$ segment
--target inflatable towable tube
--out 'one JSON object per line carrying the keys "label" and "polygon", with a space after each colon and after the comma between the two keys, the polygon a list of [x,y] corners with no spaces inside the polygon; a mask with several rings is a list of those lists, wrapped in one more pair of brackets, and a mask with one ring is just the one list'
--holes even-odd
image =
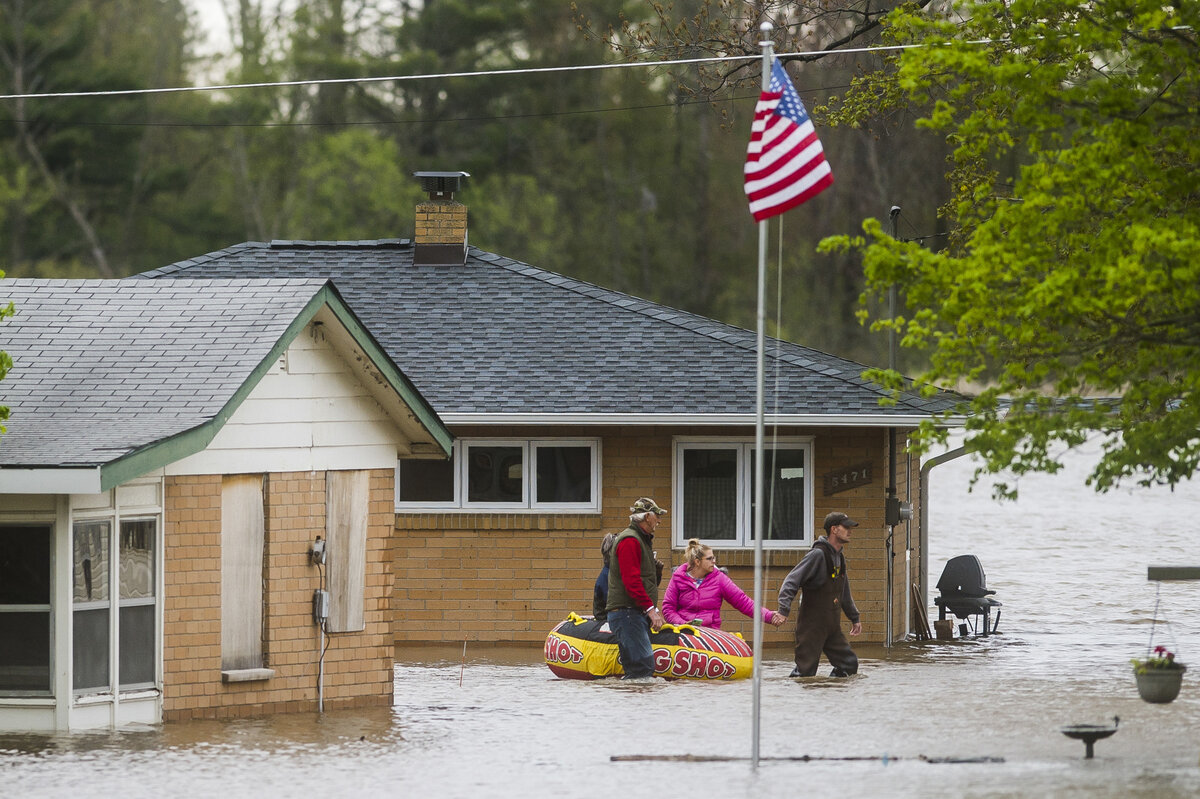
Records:
{"label": "inflatable towable tube", "polygon": [[[656,676],[674,679],[737,680],[751,677],[753,668],[753,651],[741,636],[716,629],[689,625],[665,624],[651,639]],[[591,679],[624,674],[619,660],[617,643],[606,622],[600,622],[572,613],[548,634],[545,645],[545,662],[556,676],[569,679]]]}

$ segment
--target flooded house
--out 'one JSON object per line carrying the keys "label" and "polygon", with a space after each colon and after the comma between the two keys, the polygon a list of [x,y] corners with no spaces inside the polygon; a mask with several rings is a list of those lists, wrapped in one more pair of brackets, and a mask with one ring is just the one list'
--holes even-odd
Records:
{"label": "flooded house", "polygon": [[0,446],[0,730],[75,730],[200,717],[249,715],[303,709],[392,703],[394,632],[392,627],[395,469],[409,458],[447,458],[452,436],[327,278],[292,276],[280,279],[178,280],[4,280],[0,289],[17,310],[0,328],[14,367],[0,384],[0,400],[12,410]]}
{"label": "flooded house", "polygon": [[[757,341],[753,332],[549,271],[468,245],[461,173],[417,173],[430,197],[416,207],[413,239],[245,242],[121,281],[4,281],[0,287],[19,312],[4,324],[4,347],[17,361],[0,390],[12,412],[0,454],[0,729],[69,729],[391,702],[394,647],[467,643],[541,646],[548,631],[571,611],[588,613],[603,535],[626,526],[632,500],[648,495],[670,510],[656,536],[658,558],[675,568],[689,537],[706,542],[745,591],[753,591]],[[863,365],[785,341],[769,339],[766,345],[764,599],[770,606],[785,573],[812,547],[827,511],[846,511],[861,523],[847,556],[867,642],[904,635],[912,585],[920,582],[918,530],[905,509],[920,498],[921,465],[904,444],[916,424],[956,407],[957,395],[906,393],[882,405],[889,392],[863,378]],[[751,620],[727,612],[724,628],[750,636]],[[790,628],[767,628],[768,643],[789,644]]]}
{"label": "flooded house", "polygon": [[[570,611],[589,612],[602,536],[626,526],[632,501],[648,495],[670,510],[654,540],[668,570],[679,564],[687,539],[696,537],[715,548],[719,562],[748,593],[753,590],[756,337],[753,332],[578,280],[468,245],[468,210],[458,199],[464,173],[416,173],[429,197],[416,207],[413,239],[245,242],[140,275],[155,282],[179,279],[319,278],[332,280],[383,348],[428,401],[454,437],[449,460],[399,460],[393,498],[391,618],[396,645],[491,643],[541,645],[550,629]],[[868,642],[904,635],[912,584],[919,581],[917,528],[904,510],[919,500],[920,464],[905,448],[906,437],[919,422],[956,407],[958,395],[906,393],[883,405],[888,392],[863,378],[863,365],[779,339],[766,345],[766,462],[765,599],[771,606],[784,574],[812,547],[827,511],[844,510],[861,522],[848,553],[852,583]],[[750,636],[750,620],[727,612],[725,628]],[[768,639],[787,646],[792,634],[789,627],[767,630]]]}

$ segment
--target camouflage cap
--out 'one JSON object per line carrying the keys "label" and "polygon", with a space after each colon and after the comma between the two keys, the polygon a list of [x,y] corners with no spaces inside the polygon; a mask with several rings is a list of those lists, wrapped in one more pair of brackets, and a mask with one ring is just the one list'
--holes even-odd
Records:
{"label": "camouflage cap", "polygon": [[636,514],[648,512],[653,512],[658,515],[665,515],[668,511],[658,506],[653,499],[646,497],[637,499],[630,509],[631,513]]}

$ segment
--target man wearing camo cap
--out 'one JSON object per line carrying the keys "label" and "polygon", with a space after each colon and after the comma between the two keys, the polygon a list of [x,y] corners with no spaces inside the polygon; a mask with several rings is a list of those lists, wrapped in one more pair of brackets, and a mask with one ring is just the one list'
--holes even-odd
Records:
{"label": "man wearing camo cap", "polygon": [[617,535],[609,561],[609,575],[607,609],[608,624],[616,638],[625,679],[652,678],[654,670],[650,634],[660,629],[665,622],[658,605],[658,579],[652,543],[655,530],[666,511],[649,498],[642,497],[631,506],[630,525]]}

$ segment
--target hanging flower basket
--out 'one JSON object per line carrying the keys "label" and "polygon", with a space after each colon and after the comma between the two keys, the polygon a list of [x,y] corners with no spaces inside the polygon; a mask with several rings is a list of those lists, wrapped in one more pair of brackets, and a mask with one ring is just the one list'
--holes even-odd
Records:
{"label": "hanging flower basket", "polygon": [[1175,660],[1174,654],[1160,646],[1155,648],[1153,656],[1145,659],[1134,659],[1132,662],[1139,695],[1147,703],[1169,703],[1179,695],[1183,675],[1187,667]]}

